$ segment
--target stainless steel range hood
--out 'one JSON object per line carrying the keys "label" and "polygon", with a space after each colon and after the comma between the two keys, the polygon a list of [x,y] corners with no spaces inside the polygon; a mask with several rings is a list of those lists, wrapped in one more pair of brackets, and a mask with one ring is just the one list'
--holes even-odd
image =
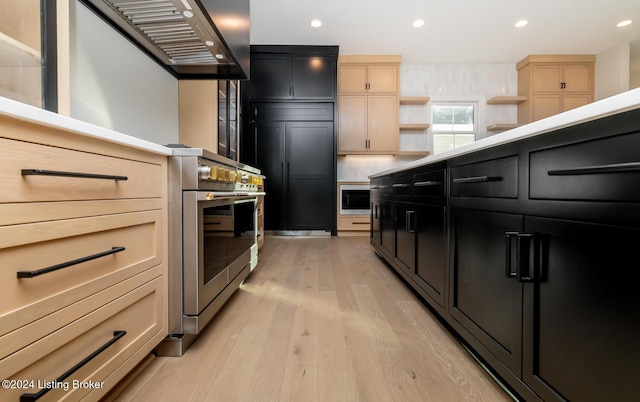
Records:
{"label": "stainless steel range hood", "polygon": [[179,78],[249,79],[249,0],[80,0],[145,51],[149,55]]}

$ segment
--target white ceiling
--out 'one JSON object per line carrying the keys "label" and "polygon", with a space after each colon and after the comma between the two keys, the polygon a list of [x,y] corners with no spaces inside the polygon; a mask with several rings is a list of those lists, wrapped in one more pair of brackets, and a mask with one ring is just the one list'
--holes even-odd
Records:
{"label": "white ceiling", "polygon": [[[311,45],[339,45],[341,54],[400,54],[404,64],[459,63],[515,63],[530,54],[597,54],[621,43],[640,40],[640,0],[373,0],[251,0],[251,44]],[[515,29],[514,23],[525,18],[530,22],[525,28]],[[311,28],[309,24],[312,19],[319,19],[324,23],[320,29]],[[632,24],[624,28],[617,28],[615,24],[626,19],[634,20]],[[425,25],[417,29],[412,27],[412,22],[419,18],[425,20]]]}

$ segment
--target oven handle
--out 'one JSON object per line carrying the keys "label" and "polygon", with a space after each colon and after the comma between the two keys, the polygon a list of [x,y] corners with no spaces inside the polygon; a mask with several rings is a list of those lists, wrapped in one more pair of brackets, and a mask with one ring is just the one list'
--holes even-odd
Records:
{"label": "oven handle", "polygon": [[266,195],[266,192],[217,192],[197,191],[197,201],[204,201],[225,200],[248,199]]}

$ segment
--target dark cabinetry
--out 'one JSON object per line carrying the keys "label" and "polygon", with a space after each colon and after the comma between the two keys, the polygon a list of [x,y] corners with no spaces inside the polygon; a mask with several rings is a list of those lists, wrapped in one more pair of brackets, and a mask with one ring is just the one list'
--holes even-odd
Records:
{"label": "dark cabinetry", "polygon": [[640,321],[635,318],[640,307],[640,299],[636,290],[640,275],[637,269],[635,248],[640,240],[640,230],[636,229],[532,217],[525,217],[524,232],[535,236],[536,252],[541,255],[531,266],[527,275],[532,278],[525,284],[524,335],[524,353],[523,378],[529,386],[545,400],[600,401],[606,400],[631,401],[637,398],[636,382],[640,375],[640,348],[636,342],[640,333]]}
{"label": "dark cabinetry", "polygon": [[[298,99],[331,100],[335,99],[337,61],[335,57],[320,55],[314,53],[304,54],[258,53],[267,49],[258,46],[252,49],[251,69],[252,73],[251,84],[251,97],[256,100],[273,99],[283,100]],[[287,49],[279,49],[283,52]]]}
{"label": "dark cabinetry", "polygon": [[505,263],[509,245],[506,234],[521,231],[523,216],[453,208],[451,215],[451,231],[452,239],[450,305],[449,315],[455,320],[454,326],[460,325],[487,348],[497,360],[518,376],[520,373],[522,350],[522,284],[515,279]]}
{"label": "dark cabinetry", "polygon": [[394,205],[396,219],[395,238],[395,246],[394,261],[398,267],[406,271],[409,275],[413,275],[415,270],[416,248],[416,212],[413,203],[397,202]]}
{"label": "dark cabinetry", "polygon": [[416,216],[416,253],[415,280],[419,287],[439,306],[443,309],[445,308],[446,261],[446,235],[445,172],[444,165],[438,169],[414,175],[414,197]]}
{"label": "dark cabinetry", "polygon": [[[393,254],[380,253],[435,309],[480,357],[524,400],[565,401],[632,401],[638,399],[634,380],[640,376],[640,322],[636,318],[640,303],[636,287],[640,279],[635,249],[640,242],[640,197],[635,183],[640,182],[640,110],[634,110],[446,160],[447,171],[435,169],[439,162],[391,174],[396,185],[393,198],[396,240]],[[385,250],[372,235],[371,244],[379,250]],[[415,230],[415,243],[407,233]],[[413,196],[403,193],[411,187]]]}
{"label": "dark cabinetry", "polygon": [[[332,230],[333,213],[334,163],[333,154],[334,142],[333,105],[309,103],[292,105],[288,104],[267,103],[265,104],[254,104],[253,111],[254,120],[252,124],[257,148],[257,165],[267,178],[265,182],[265,210],[269,211],[265,216],[265,230]],[[307,121],[307,115],[313,115],[315,120],[325,115],[325,121]]]}
{"label": "dark cabinetry", "polygon": [[386,260],[437,310],[444,314],[445,303],[446,261],[446,249],[445,164],[437,164],[424,169],[419,169],[398,175],[372,179],[372,216],[371,243]]}
{"label": "dark cabinetry", "polygon": [[265,187],[265,230],[289,231],[324,230],[336,234],[336,167],[335,102],[338,47],[334,46],[251,45],[251,80],[242,84],[243,106],[240,157],[241,162],[259,167],[266,176]]}

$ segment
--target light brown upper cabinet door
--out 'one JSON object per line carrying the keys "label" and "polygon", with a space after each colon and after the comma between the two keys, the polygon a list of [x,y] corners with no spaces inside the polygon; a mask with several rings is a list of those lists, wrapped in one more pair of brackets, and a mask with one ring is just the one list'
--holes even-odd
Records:
{"label": "light brown upper cabinet door", "polygon": [[561,84],[563,81],[563,68],[559,65],[539,65],[537,66],[533,66],[532,73],[532,85],[531,89],[535,92],[540,91],[558,91],[562,90]]}
{"label": "light brown upper cabinet door", "polygon": [[338,92],[343,93],[367,93],[367,67],[363,65],[343,65],[337,70],[339,71],[338,78]]}
{"label": "light brown upper cabinet door", "polygon": [[368,73],[369,93],[397,93],[397,75],[396,71],[397,67],[394,65],[382,65],[378,66],[369,66]]}
{"label": "light brown upper cabinet door", "polygon": [[367,96],[339,96],[338,101],[339,112],[338,129],[338,152],[367,152]]}
{"label": "light brown upper cabinet door", "polygon": [[396,96],[368,96],[368,114],[369,152],[380,153],[396,153],[398,148],[398,102]]}
{"label": "light brown upper cabinet door", "polygon": [[566,83],[565,89],[572,92],[583,91],[587,92],[593,90],[593,70],[591,66],[587,65],[565,65],[563,68],[563,82]]}

